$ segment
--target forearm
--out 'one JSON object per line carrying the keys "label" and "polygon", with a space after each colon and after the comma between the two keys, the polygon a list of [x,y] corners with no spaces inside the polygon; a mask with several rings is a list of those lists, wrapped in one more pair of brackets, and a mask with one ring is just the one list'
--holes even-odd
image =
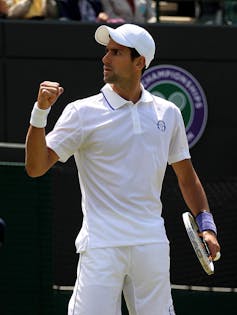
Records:
{"label": "forearm", "polygon": [[190,210],[195,217],[201,211],[205,210],[209,210],[209,207],[207,197],[199,178],[196,173],[192,165],[191,160],[188,159],[175,163],[172,165],[177,177],[180,189],[185,202]]}
{"label": "forearm", "polygon": [[37,177],[42,175],[47,172],[49,168],[55,164],[59,158],[55,152],[47,147],[45,135],[45,129],[47,122],[47,117],[50,111],[51,107],[56,101],[59,96],[63,93],[63,89],[58,82],[43,81],[40,85],[37,101],[35,104],[31,113],[30,124],[26,138],[25,163],[26,170],[29,176],[33,177]]}
{"label": "forearm", "polygon": [[192,179],[192,183],[183,183],[179,180],[179,186],[186,204],[193,214],[195,216],[201,212],[199,211],[208,210],[209,210],[209,206],[206,194],[201,183],[198,178]]}
{"label": "forearm", "polygon": [[44,174],[49,168],[50,167],[49,156],[48,148],[47,147],[45,137],[45,129],[43,128],[38,128],[31,126],[30,125],[27,135],[26,139],[25,160],[25,164],[26,170],[29,176],[34,177],[40,176]]}

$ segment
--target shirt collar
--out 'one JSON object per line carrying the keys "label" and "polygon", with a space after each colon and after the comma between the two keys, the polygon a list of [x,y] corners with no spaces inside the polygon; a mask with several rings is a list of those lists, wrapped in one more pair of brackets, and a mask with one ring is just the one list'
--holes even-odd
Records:
{"label": "shirt collar", "polygon": [[[103,95],[109,107],[114,110],[118,109],[128,103],[128,100],[125,99],[120,96],[112,89],[111,85],[107,83],[101,90],[101,92]],[[139,99],[137,103],[144,102],[152,102],[153,99],[151,94],[147,91],[144,88],[142,84],[141,83],[142,93],[141,98]]]}

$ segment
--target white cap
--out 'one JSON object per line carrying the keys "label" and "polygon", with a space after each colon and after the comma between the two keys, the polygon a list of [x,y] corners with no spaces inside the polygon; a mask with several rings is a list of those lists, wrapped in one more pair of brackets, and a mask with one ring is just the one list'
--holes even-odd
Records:
{"label": "white cap", "polygon": [[131,48],[135,48],[140,55],[145,57],[146,67],[147,68],[154,57],[155,51],[155,43],[151,35],[143,28],[134,24],[124,24],[114,29],[105,25],[102,25],[98,27],[95,33],[95,38],[97,42],[105,46],[109,43],[110,38],[119,44]]}

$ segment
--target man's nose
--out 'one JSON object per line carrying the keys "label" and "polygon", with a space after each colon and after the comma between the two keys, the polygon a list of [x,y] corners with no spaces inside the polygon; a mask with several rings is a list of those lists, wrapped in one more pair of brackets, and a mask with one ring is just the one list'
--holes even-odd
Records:
{"label": "man's nose", "polygon": [[102,59],[102,61],[104,64],[108,62],[110,57],[109,56],[109,52],[107,52]]}

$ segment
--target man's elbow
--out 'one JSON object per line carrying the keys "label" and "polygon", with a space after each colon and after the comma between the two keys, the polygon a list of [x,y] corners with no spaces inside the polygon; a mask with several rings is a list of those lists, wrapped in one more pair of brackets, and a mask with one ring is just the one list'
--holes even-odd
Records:
{"label": "man's elbow", "polygon": [[57,162],[59,158],[57,154],[53,151],[49,149],[48,148],[47,154],[43,155],[40,155],[40,157],[34,158],[33,158],[28,154],[26,154],[25,159],[25,168],[28,175],[28,176],[33,177],[38,177],[42,176]]}
{"label": "man's elbow", "polygon": [[45,174],[47,172],[43,170],[35,167],[33,167],[27,164],[25,164],[25,169],[28,176],[34,178],[39,177]]}

